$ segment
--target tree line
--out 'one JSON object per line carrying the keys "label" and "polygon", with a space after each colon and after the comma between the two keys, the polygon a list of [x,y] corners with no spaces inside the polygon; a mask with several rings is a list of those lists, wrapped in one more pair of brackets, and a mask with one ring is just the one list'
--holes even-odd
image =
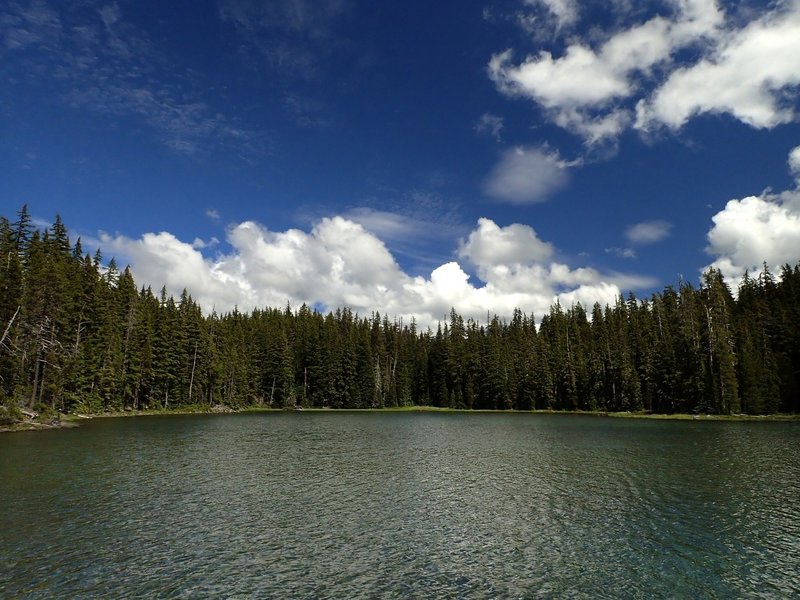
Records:
{"label": "tree line", "polygon": [[762,414],[800,411],[800,265],[784,266],[778,278],[765,266],[756,276],[746,275],[734,299],[719,270],[708,270],[699,286],[683,281],[645,299],[619,297],[613,306],[552,306],[537,328],[533,316],[516,309],[510,321],[494,316],[483,322],[462,318],[454,309],[435,331],[375,313],[361,317],[345,307],[325,314],[306,306],[205,314],[185,290],[179,298],[136,285],[128,267],[120,271],[114,259],[104,265],[101,253],[85,254],[78,239],[73,245],[59,216],[48,229],[35,229],[26,206],[12,220],[0,216],[0,407],[88,413],[191,406],[364,408],[421,405],[474,409],[645,411],[660,413]]}

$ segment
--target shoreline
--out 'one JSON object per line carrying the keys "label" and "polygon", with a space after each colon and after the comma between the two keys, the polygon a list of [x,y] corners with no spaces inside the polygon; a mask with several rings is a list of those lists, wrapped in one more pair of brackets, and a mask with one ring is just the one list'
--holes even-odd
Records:
{"label": "shoreline", "polygon": [[26,431],[44,431],[79,427],[82,421],[96,419],[159,416],[214,415],[248,413],[293,412],[332,413],[440,413],[546,415],[574,415],[626,419],[716,422],[724,421],[781,422],[800,421],[800,414],[749,415],[745,414],[722,415],[708,414],[659,414],[643,412],[569,411],[540,409],[526,411],[518,410],[483,409],[463,409],[428,406],[404,406],[400,407],[368,408],[344,408],[340,409],[315,407],[309,408],[285,408],[249,407],[242,409],[206,409],[199,407],[191,407],[175,409],[134,410],[91,414],[72,413],[60,415],[57,423],[42,423],[32,420],[19,422],[9,425],[0,426],[0,433],[10,433]]}

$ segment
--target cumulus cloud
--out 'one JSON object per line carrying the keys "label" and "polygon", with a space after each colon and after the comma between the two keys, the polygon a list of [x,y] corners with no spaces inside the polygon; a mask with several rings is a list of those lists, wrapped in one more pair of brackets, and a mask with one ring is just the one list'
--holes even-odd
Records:
{"label": "cumulus cloud", "polygon": [[539,239],[534,229],[529,226],[521,224],[513,224],[506,227],[500,227],[493,221],[487,218],[479,218],[478,223],[478,228],[472,231],[466,241],[461,244],[459,252],[460,256],[468,259],[479,268],[486,269],[500,265],[517,264],[527,264],[546,261],[553,253],[553,245]]}
{"label": "cumulus cloud", "polygon": [[169,232],[147,233],[138,239],[101,234],[104,251],[130,263],[137,281],[158,290],[164,283],[173,295],[186,288],[206,311],[226,312],[236,306],[245,311],[255,307],[309,304],[329,309],[348,306],[362,314],[378,311],[407,321],[413,318],[422,326],[434,326],[454,308],[467,318],[484,319],[488,311],[509,318],[516,307],[541,317],[557,299],[567,306],[579,301],[585,304],[614,302],[622,285],[627,288],[653,285],[651,280],[628,275],[604,274],[592,268],[574,268],[553,259],[554,247],[541,239],[530,226],[518,224],[501,227],[489,219],[480,219],[475,229],[460,245],[458,257],[477,267],[479,280],[473,280],[463,266],[454,260],[433,268],[428,276],[411,276],[401,268],[383,242],[357,222],[338,216],[319,220],[309,232],[293,229],[277,233],[249,220],[228,230],[229,250],[211,258],[204,257],[197,246],[180,240]]}
{"label": "cumulus cloud", "polygon": [[560,159],[556,153],[550,153],[541,148],[528,148],[518,147],[504,153],[489,175],[484,184],[484,192],[491,197],[514,204],[530,204],[545,201],[549,195],[561,188],[568,182],[568,174],[567,170],[570,165]]}
{"label": "cumulus cloud", "polygon": [[733,280],[739,279],[745,271],[759,271],[764,261],[775,270],[787,262],[791,264],[800,259],[800,213],[797,209],[800,199],[796,195],[792,198],[766,195],[759,197],[752,196],[739,200],[730,200],[726,207],[712,218],[714,224],[708,235],[708,252],[717,257],[711,265]]}
{"label": "cumulus cloud", "polygon": [[646,128],[654,121],[674,128],[682,127],[693,115],[707,113],[726,113],[753,127],[768,128],[794,120],[793,102],[787,102],[786,93],[800,83],[800,71],[797,58],[800,54],[800,3],[792,2],[785,7],[769,13],[738,31],[727,31],[710,55],[693,65],[676,69],[648,101],[642,101],[637,108],[637,127]]}
{"label": "cumulus cloud", "polygon": [[631,244],[644,245],[656,243],[666,238],[669,234],[672,226],[669,222],[661,220],[656,220],[639,223],[626,228],[625,237]]}
{"label": "cumulus cloud", "polygon": [[658,16],[613,34],[594,48],[587,39],[569,42],[562,56],[555,56],[546,49],[515,64],[510,50],[494,55],[489,62],[489,74],[500,90],[507,94],[530,98],[542,107],[554,122],[581,135],[591,144],[617,136],[632,119],[623,101],[639,92],[641,78],[650,77],[655,67],[670,59],[674,53],[707,37],[713,37],[722,15],[713,3],[696,0],[686,0],[676,3],[674,19]]}
{"label": "cumulus cloud", "polygon": [[[664,0],[657,16],[610,31],[599,32],[594,28],[583,38],[571,32],[562,45],[540,49],[535,53],[516,61],[511,49],[492,55],[487,71],[501,93],[534,100],[550,121],[582,137],[589,144],[612,141],[631,126],[645,133],[662,126],[677,130],[695,116],[707,113],[727,114],[753,127],[769,128],[794,120],[797,88],[800,82],[797,58],[800,54],[800,2],[793,0],[773,3],[727,18],[720,3],[713,0]],[[563,10],[567,21],[578,19],[573,3],[556,0],[527,0],[527,5],[544,7],[548,14]],[[743,21],[743,15],[750,15],[750,21]]]}
{"label": "cumulus cloud", "polygon": [[745,271],[754,272],[759,271],[765,262],[775,272],[785,263],[793,264],[800,260],[800,177],[797,170],[800,146],[790,152],[789,165],[797,179],[795,189],[778,194],[766,193],[762,195],[730,200],[723,210],[712,217],[713,225],[707,235],[708,241],[707,252],[717,258],[709,266],[720,270],[726,278],[735,283],[739,282]]}
{"label": "cumulus cloud", "polygon": [[577,106],[601,104],[613,98],[627,93],[626,81],[590,49],[583,46],[574,45],[568,47],[564,56],[555,59],[549,51],[541,51],[538,56],[528,58],[519,65],[511,65],[513,54],[508,50],[500,54],[493,56],[489,64],[489,71],[492,78],[505,93],[527,95],[546,108],[557,108],[561,106]]}
{"label": "cumulus cloud", "polygon": [[244,301],[243,290],[227,285],[226,278],[217,273],[213,263],[205,259],[199,250],[190,243],[183,242],[169,232],[145,233],[141,238],[136,240],[121,236],[111,236],[101,232],[99,239],[104,251],[110,254],[115,254],[129,262],[140,285],[149,285],[156,291],[164,284],[173,294],[179,294],[184,289],[190,290],[208,311],[217,306],[231,308]]}

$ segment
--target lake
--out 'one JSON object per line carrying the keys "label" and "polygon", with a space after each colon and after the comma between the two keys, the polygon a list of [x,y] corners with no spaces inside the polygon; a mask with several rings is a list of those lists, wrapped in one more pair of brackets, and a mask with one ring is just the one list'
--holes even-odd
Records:
{"label": "lake", "polygon": [[588,416],[512,414],[293,412],[96,419],[74,429],[0,435],[0,598],[511,598],[798,597],[800,586],[800,423],[663,421],[615,419]]}

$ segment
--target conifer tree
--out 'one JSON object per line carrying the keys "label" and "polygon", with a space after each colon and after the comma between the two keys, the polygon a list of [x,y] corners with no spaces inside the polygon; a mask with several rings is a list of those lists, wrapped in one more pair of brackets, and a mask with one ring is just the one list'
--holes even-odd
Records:
{"label": "conifer tree", "polygon": [[712,412],[723,414],[740,413],[740,405],[736,375],[735,339],[731,316],[733,301],[730,291],[724,281],[721,273],[713,268],[704,274],[703,291],[706,317],[706,340],[708,368],[706,372],[709,379],[709,387],[713,392]]}
{"label": "conifer tree", "polygon": [[362,318],[344,307],[324,315],[304,305],[294,314],[290,307],[206,315],[185,289],[177,302],[164,287],[157,298],[148,287],[138,290],[129,267],[120,272],[113,258],[105,265],[101,251],[85,255],[80,240],[71,246],[66,228],[58,215],[49,229],[35,230],[27,207],[21,208],[14,223],[0,216],[0,405],[41,409],[96,412],[121,409],[174,408],[186,404],[242,406],[262,403],[280,406],[374,407],[421,404],[462,408],[632,410],[761,414],[800,409],[800,266],[784,265],[778,278],[765,266],[756,279],[746,274],[735,299],[717,270],[706,272],[699,289],[684,281],[644,300],[618,298],[613,306],[594,305],[590,319],[579,303],[565,311],[557,301],[537,328],[533,319],[516,309],[508,323],[496,316],[481,323],[452,311],[436,330],[419,331],[414,320],[407,326],[378,313]]}

